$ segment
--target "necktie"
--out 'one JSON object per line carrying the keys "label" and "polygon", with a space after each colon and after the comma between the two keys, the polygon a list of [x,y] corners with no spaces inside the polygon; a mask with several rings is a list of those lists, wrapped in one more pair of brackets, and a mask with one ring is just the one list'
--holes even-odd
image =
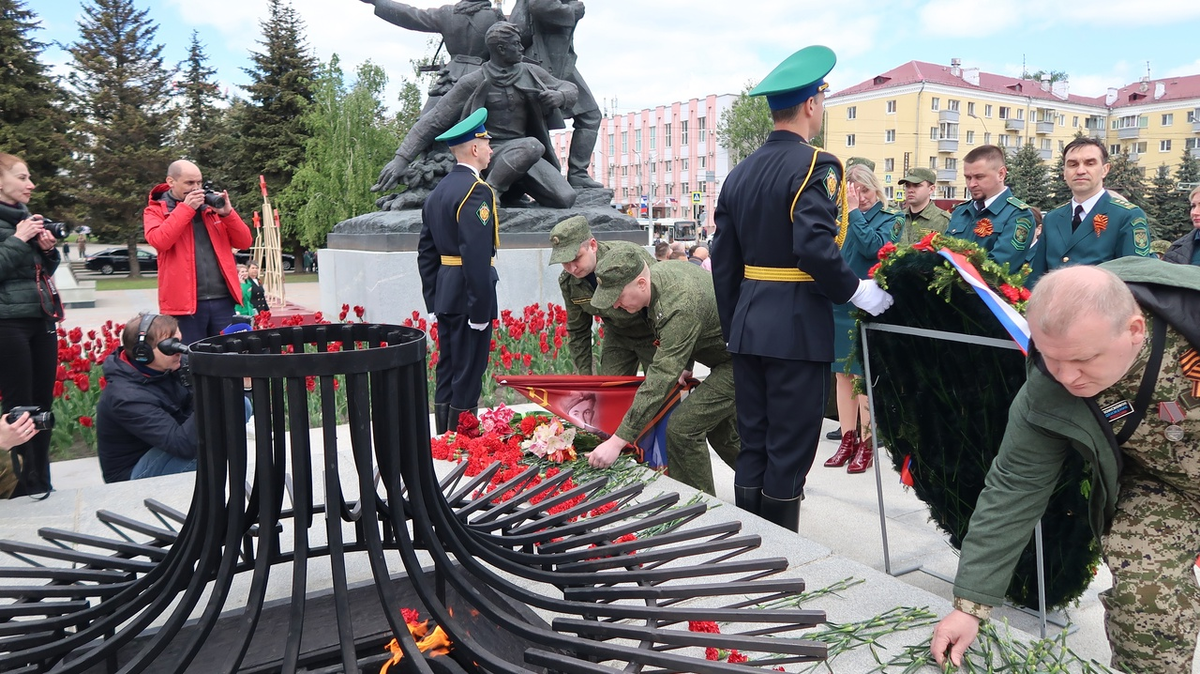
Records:
{"label": "necktie", "polygon": [[1082,205],[1077,205],[1074,211],[1074,214],[1071,223],[1073,233],[1081,223],[1084,210]]}
{"label": "necktie", "polygon": [[977,211],[981,213],[985,210],[986,206],[986,200],[982,199],[974,200],[974,204]]}

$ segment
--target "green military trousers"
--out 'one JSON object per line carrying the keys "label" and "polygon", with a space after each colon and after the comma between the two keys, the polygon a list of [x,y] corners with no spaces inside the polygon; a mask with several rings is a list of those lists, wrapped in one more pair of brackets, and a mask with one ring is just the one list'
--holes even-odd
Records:
{"label": "green military trousers", "polygon": [[740,439],[737,432],[732,362],[726,362],[713,368],[707,378],[686,397],[673,412],[668,422],[667,437],[668,476],[699,490],[715,496],[715,491],[708,445],[710,443],[722,460],[733,468],[740,449]]}
{"label": "green military trousers", "polygon": [[598,374],[608,376],[636,376],[640,366],[644,371],[653,360],[656,348],[650,340],[634,340],[623,337],[610,331],[606,331],[605,337],[601,340],[600,357],[598,368]]}
{"label": "green military trousers", "polygon": [[1105,560],[1113,575],[1114,586],[1099,597],[1106,610],[1105,626],[1113,651],[1112,665],[1116,670],[1140,673],[1190,674],[1200,626],[1200,588],[1192,570],[1200,548],[1200,500],[1148,475],[1128,474],[1122,477],[1116,516],[1102,543]]}

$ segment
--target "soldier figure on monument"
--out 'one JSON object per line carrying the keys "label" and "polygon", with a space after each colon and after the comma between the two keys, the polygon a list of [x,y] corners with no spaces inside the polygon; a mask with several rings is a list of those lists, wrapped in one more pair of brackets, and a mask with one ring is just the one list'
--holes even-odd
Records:
{"label": "soldier figure on monument", "polygon": [[578,0],[517,0],[509,20],[520,29],[526,57],[541,65],[554,77],[574,84],[578,89],[578,100],[564,115],[573,119],[573,129],[568,158],[568,181],[571,186],[581,188],[601,188],[601,184],[590,177],[587,172],[598,135],[602,117],[598,106],[588,86],[576,69],[577,57],[573,47],[573,36],[577,22],[584,16],[584,3]]}
{"label": "soldier figure on monument", "polygon": [[579,90],[574,84],[557,79],[540,67],[523,61],[520,32],[511,22],[497,22],[488,29],[485,38],[491,58],[479,69],[464,75],[433,108],[421,116],[405,138],[392,161],[383,169],[373,191],[388,190],[398,184],[411,162],[432,143],[436,137],[480,107],[488,109],[488,125],[494,152],[485,180],[502,196],[507,192],[508,201],[527,193],[540,204],[552,208],[569,208],[574,205],[577,193],[562,175],[549,138],[550,128],[562,128],[553,124],[554,115],[574,108]]}
{"label": "soldier figure on monument", "polygon": [[361,0],[374,6],[376,15],[390,23],[409,30],[441,34],[442,44],[451,58],[449,65],[440,71],[438,80],[431,86],[429,97],[423,112],[428,111],[462,76],[479,68],[490,57],[484,40],[487,29],[496,22],[505,20],[502,11],[492,7],[490,0],[461,0],[455,4],[429,9],[419,9],[395,0]]}

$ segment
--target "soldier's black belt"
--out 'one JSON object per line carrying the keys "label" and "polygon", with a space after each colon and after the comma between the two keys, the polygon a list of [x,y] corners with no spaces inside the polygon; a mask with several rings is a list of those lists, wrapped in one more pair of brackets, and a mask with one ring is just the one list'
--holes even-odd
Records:
{"label": "soldier's black belt", "polygon": [[[461,256],[456,256],[440,255],[441,265],[446,266],[462,266],[463,262]],[[494,256],[491,260],[491,265],[495,266],[495,259]]]}
{"label": "soldier's black belt", "polygon": [[744,269],[744,278],[752,280],[782,282],[811,282],[815,280],[807,273],[795,268],[764,267],[760,266],[746,265]]}

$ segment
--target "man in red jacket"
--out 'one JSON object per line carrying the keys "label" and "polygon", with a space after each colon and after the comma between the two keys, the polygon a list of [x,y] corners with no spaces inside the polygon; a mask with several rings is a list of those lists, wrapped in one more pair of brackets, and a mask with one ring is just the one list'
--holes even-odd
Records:
{"label": "man in red jacket", "polygon": [[201,170],[190,161],[178,160],[169,165],[166,182],[152,189],[143,217],[146,241],[158,252],[159,313],[176,316],[185,344],[218,334],[231,323],[235,305],[242,304],[242,294],[232,250],[251,247],[252,236],[248,227],[233,209],[227,193],[213,194],[214,205],[206,204]]}

